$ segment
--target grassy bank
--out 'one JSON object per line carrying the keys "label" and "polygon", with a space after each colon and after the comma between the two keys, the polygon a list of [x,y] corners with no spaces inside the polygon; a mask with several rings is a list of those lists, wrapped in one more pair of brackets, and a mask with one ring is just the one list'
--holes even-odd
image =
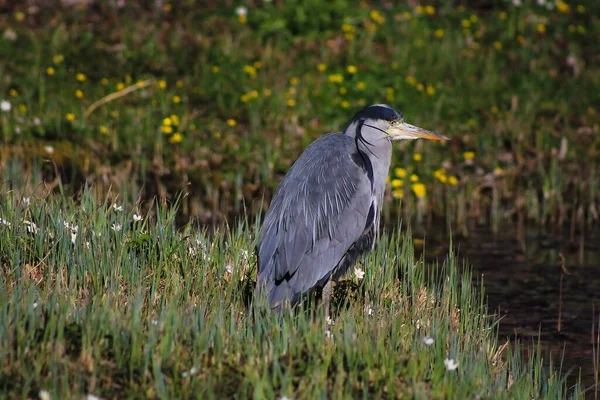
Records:
{"label": "grassy bank", "polygon": [[[506,219],[561,225],[570,220],[581,229],[598,220],[600,141],[597,104],[600,87],[597,53],[600,8],[597,2],[502,2],[494,6],[468,7],[447,2],[432,5],[380,7],[379,2],[353,2],[340,0],[323,5],[318,2],[262,2],[249,8],[234,2],[166,2],[159,8],[128,4],[120,8],[100,1],[89,6],[7,7],[0,16],[1,38],[0,123],[0,180],[17,182],[13,170],[41,177],[44,191],[55,190],[60,176],[68,193],[79,190],[83,182],[91,182],[102,197],[111,186],[114,194],[126,187],[151,202],[152,198],[171,199],[180,189],[188,192],[180,212],[205,222],[220,222],[247,208],[255,214],[265,207],[258,199],[269,199],[277,182],[310,141],[328,131],[337,130],[358,109],[368,104],[386,102],[403,110],[408,121],[453,137],[447,146],[418,143],[398,144],[387,201],[386,217],[405,211],[404,220],[442,215],[465,227],[468,220],[496,223]],[[41,187],[30,180],[14,183],[13,189],[38,194]]]}
{"label": "grassy bank", "polygon": [[[559,376],[536,354],[523,361],[514,347],[499,343],[494,318],[488,315],[482,296],[472,290],[470,274],[449,254],[444,265],[427,265],[414,257],[410,235],[396,231],[384,236],[374,253],[358,265],[366,275],[354,274],[338,286],[332,324],[324,324],[322,310],[311,308],[278,318],[264,313],[261,304],[249,307],[255,275],[254,249],[258,226],[244,222],[208,236],[190,225],[178,230],[174,222],[175,208],[155,208],[148,214],[140,213],[136,204],[98,203],[87,190],[77,204],[63,196],[24,199],[3,189],[0,199],[0,397],[17,398],[48,394],[53,398],[77,398],[90,393],[103,398],[221,398],[233,395],[261,398],[374,397],[461,398],[564,398],[567,392]],[[574,397],[584,396],[575,389]]]}

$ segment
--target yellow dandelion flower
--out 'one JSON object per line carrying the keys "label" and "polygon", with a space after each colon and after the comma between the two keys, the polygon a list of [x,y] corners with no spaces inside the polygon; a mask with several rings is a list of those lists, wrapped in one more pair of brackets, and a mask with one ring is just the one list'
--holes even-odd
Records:
{"label": "yellow dandelion flower", "polygon": [[245,15],[239,15],[238,18],[238,22],[241,24],[246,24],[247,22],[247,16]]}
{"label": "yellow dandelion flower", "polygon": [[220,67],[215,65],[211,67],[211,72],[216,74],[217,73],[220,71]]}
{"label": "yellow dandelion flower", "polygon": [[496,167],[493,171],[494,175],[498,176],[503,174],[504,171],[503,170],[501,167]]}
{"label": "yellow dandelion flower", "polygon": [[392,179],[391,182],[391,187],[395,189],[403,187],[404,183],[404,181],[400,179]]}
{"label": "yellow dandelion flower", "polygon": [[350,102],[346,100],[343,100],[340,104],[342,108],[347,109],[350,107]]}
{"label": "yellow dandelion flower", "polygon": [[411,174],[410,179],[410,181],[414,183],[414,182],[418,182],[419,180],[419,179],[418,175],[414,174]]}
{"label": "yellow dandelion flower", "polygon": [[296,77],[291,77],[289,81],[292,86],[297,86],[300,82],[300,80]]}
{"label": "yellow dandelion flower", "polygon": [[358,70],[356,66],[352,65],[348,65],[347,70],[347,71],[349,74],[353,74],[357,73]]}
{"label": "yellow dandelion flower", "polygon": [[413,17],[411,13],[407,11],[406,11],[402,13],[402,18],[407,21],[411,20]]}
{"label": "yellow dandelion flower", "polygon": [[508,18],[508,14],[504,11],[503,11],[499,13],[499,19],[503,21],[504,21]]}
{"label": "yellow dandelion flower", "polygon": [[256,61],[253,63],[253,67],[258,70],[259,69],[262,67],[262,62],[260,61]]}
{"label": "yellow dandelion flower", "polygon": [[577,8],[577,12],[582,14],[585,13],[586,9],[585,6],[581,5],[578,5]]}
{"label": "yellow dandelion flower", "polygon": [[293,99],[288,99],[286,103],[288,107],[292,108],[296,106],[296,101]]}
{"label": "yellow dandelion flower", "polygon": [[396,168],[395,167],[394,172],[395,176],[402,179],[406,177],[407,175],[407,173],[405,169],[400,167]]}
{"label": "yellow dandelion flower", "polygon": [[23,12],[19,11],[16,11],[14,15],[15,19],[19,22],[22,22],[25,18],[25,14]]}
{"label": "yellow dandelion flower", "polygon": [[266,88],[264,89],[263,90],[263,96],[268,97],[270,97],[272,93],[272,91],[270,89]]}
{"label": "yellow dandelion flower", "polygon": [[404,196],[404,191],[401,189],[397,189],[392,192],[392,194],[393,198],[398,199],[402,199]]}
{"label": "yellow dandelion flower", "polygon": [[181,101],[181,97],[177,95],[174,95],[172,98],[172,102],[176,104],[179,104]]}
{"label": "yellow dandelion flower", "polygon": [[366,85],[364,81],[361,81],[357,82],[356,86],[357,90],[364,90],[366,87]]}
{"label": "yellow dandelion flower", "polygon": [[52,59],[54,64],[57,65],[63,62],[64,60],[64,56],[61,54],[56,54],[58,55],[54,55]]}
{"label": "yellow dandelion flower", "polygon": [[586,30],[584,26],[580,24],[580,25],[577,26],[577,32],[581,34],[583,34],[587,31]]}
{"label": "yellow dandelion flower", "polygon": [[435,93],[435,88],[433,86],[429,85],[427,85],[426,89],[426,93],[431,96],[433,96]]}
{"label": "yellow dandelion flower", "polygon": [[253,90],[247,94],[251,97],[249,98],[257,98],[259,95],[257,90]]}
{"label": "yellow dandelion flower", "polygon": [[339,91],[340,95],[345,95],[347,93],[347,89],[344,87],[340,87]]}
{"label": "yellow dandelion flower", "polygon": [[371,10],[369,13],[370,16],[373,21],[381,25],[385,23],[385,17],[377,10]]}
{"label": "yellow dandelion flower", "polygon": [[101,84],[105,86],[108,85],[109,81],[107,78],[102,78],[100,82]]}
{"label": "yellow dandelion flower", "polygon": [[342,83],[344,79],[342,74],[330,74],[328,78],[329,82],[334,83]]}
{"label": "yellow dandelion flower", "polygon": [[428,5],[424,7],[424,10],[425,14],[430,15],[430,16],[435,14],[435,7],[430,5]]}
{"label": "yellow dandelion flower", "polygon": [[474,159],[475,157],[475,152],[473,151],[467,151],[463,153],[463,157],[466,161],[470,161]]}
{"label": "yellow dandelion flower", "polygon": [[405,80],[409,85],[414,86],[415,86],[417,82],[415,78],[414,77],[409,75],[409,76],[406,77]]}
{"label": "yellow dandelion flower", "polygon": [[182,80],[177,80],[176,83],[176,87],[180,88],[183,87],[184,84]]}
{"label": "yellow dandelion flower", "polygon": [[323,72],[327,70],[327,65],[323,63],[319,63],[318,65],[317,63],[317,67],[318,71]]}
{"label": "yellow dandelion flower", "polygon": [[499,109],[498,107],[494,105],[494,106],[491,107],[490,110],[493,114],[497,114],[499,113]]}
{"label": "yellow dandelion flower", "polygon": [[420,153],[414,153],[412,157],[415,162],[419,162],[422,161],[422,154]]}
{"label": "yellow dandelion flower", "polygon": [[172,123],[174,126],[178,126],[180,122],[178,115],[174,114],[172,114],[169,118],[171,119]]}
{"label": "yellow dandelion flower", "polygon": [[503,45],[502,44],[500,41],[494,41],[493,43],[493,47],[498,51],[502,50]]}
{"label": "yellow dandelion flower", "polygon": [[418,198],[422,198],[426,196],[426,188],[424,184],[422,183],[414,183],[411,187],[413,192],[417,197]]}
{"label": "yellow dandelion flower", "polygon": [[230,118],[230,119],[227,120],[226,123],[228,126],[232,127],[236,126],[237,123],[235,119]]}
{"label": "yellow dandelion flower", "polygon": [[176,132],[169,138],[169,142],[174,144],[179,143],[183,140],[183,139],[182,135],[178,132]]}
{"label": "yellow dandelion flower", "polygon": [[442,38],[443,38],[445,34],[445,30],[443,29],[438,29],[434,32],[434,36],[441,39]]}
{"label": "yellow dandelion flower", "polygon": [[164,80],[159,80],[158,83],[158,87],[161,89],[165,89],[167,86],[167,82]]}
{"label": "yellow dandelion flower", "polygon": [[257,73],[257,72],[256,68],[250,65],[245,65],[242,70],[252,78],[256,77]]}
{"label": "yellow dandelion flower", "polygon": [[164,126],[169,126],[173,125],[173,122],[171,118],[169,117],[167,117],[163,119],[162,124]]}
{"label": "yellow dandelion flower", "polygon": [[250,96],[249,98],[248,94],[244,94],[240,96],[240,100],[244,103],[246,103],[250,101]]}
{"label": "yellow dandelion flower", "polygon": [[105,126],[103,125],[99,127],[99,132],[103,135],[107,135],[108,133],[108,128]]}
{"label": "yellow dandelion flower", "polygon": [[82,90],[78,89],[75,92],[75,96],[80,99],[82,99],[84,96],[84,94]]}
{"label": "yellow dandelion flower", "polygon": [[87,80],[87,76],[85,74],[81,73],[77,73],[76,76],[76,80],[80,82],[85,82]]}
{"label": "yellow dandelion flower", "polygon": [[471,21],[466,19],[463,19],[461,23],[462,27],[466,29],[470,28],[471,24]]}
{"label": "yellow dandelion flower", "polygon": [[19,111],[23,113],[25,113],[27,110],[27,106],[24,104],[20,104],[18,107]]}
{"label": "yellow dandelion flower", "polygon": [[119,116],[120,115],[118,110],[113,110],[112,112],[111,110],[110,116],[114,118],[118,118]]}
{"label": "yellow dandelion flower", "polygon": [[424,90],[424,85],[422,83],[418,83],[416,87],[419,92],[420,90],[420,92]]}
{"label": "yellow dandelion flower", "polygon": [[556,4],[556,8],[559,12],[564,13],[569,13],[570,11],[570,6],[566,3],[563,1],[558,1]]}
{"label": "yellow dandelion flower", "polygon": [[17,97],[19,93],[18,92],[16,89],[10,89],[9,94],[12,97]]}
{"label": "yellow dandelion flower", "polygon": [[55,70],[54,68],[50,66],[46,70],[47,75],[52,76],[55,74]]}
{"label": "yellow dandelion flower", "polygon": [[543,24],[541,23],[537,25],[536,29],[538,33],[543,34],[546,32],[546,26]]}
{"label": "yellow dandelion flower", "polygon": [[163,6],[163,11],[166,13],[168,13],[172,11],[173,7],[173,5],[169,3],[165,3]]}
{"label": "yellow dandelion flower", "polygon": [[120,91],[124,89],[125,88],[125,84],[123,82],[119,82],[116,86],[116,90]]}
{"label": "yellow dandelion flower", "polygon": [[424,13],[424,7],[420,5],[417,5],[415,9],[415,12],[420,15]]}
{"label": "yellow dandelion flower", "polygon": [[473,14],[469,17],[470,22],[474,24],[478,22],[478,18],[477,15]]}
{"label": "yellow dandelion flower", "polygon": [[457,177],[452,175],[448,177],[448,183],[453,186],[456,186],[458,184],[458,180]]}
{"label": "yellow dandelion flower", "polygon": [[66,117],[66,120],[71,122],[75,120],[76,118],[74,113],[67,113],[65,117]]}
{"label": "yellow dandelion flower", "polygon": [[169,125],[163,125],[161,128],[161,132],[164,134],[171,134],[173,131],[173,127]]}

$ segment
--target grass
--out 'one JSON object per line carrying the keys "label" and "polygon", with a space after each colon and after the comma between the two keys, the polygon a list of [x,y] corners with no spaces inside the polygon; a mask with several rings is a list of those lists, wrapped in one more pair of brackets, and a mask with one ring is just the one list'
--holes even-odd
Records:
{"label": "grass", "polygon": [[[10,163],[51,183],[60,174],[67,192],[77,192],[83,182],[93,182],[99,193],[118,192],[126,186],[151,204],[155,195],[165,201],[181,190],[189,192],[180,209],[182,216],[210,223],[222,222],[246,208],[252,215],[265,210],[260,198],[269,199],[281,177],[308,143],[327,131],[338,130],[356,110],[368,104],[386,102],[402,110],[408,121],[453,137],[450,144],[398,143],[393,166],[405,169],[407,177],[392,175],[385,217],[393,221],[398,213],[419,223],[443,215],[465,232],[468,220],[493,224],[509,219],[559,226],[572,220],[580,230],[598,221],[599,184],[598,159],[600,140],[596,101],[600,86],[598,64],[594,58],[600,11],[597,1],[569,3],[548,0],[544,6],[529,1],[518,7],[507,1],[493,6],[469,7],[446,2],[436,5],[379,7],[379,3],[338,0],[323,7],[319,2],[264,2],[236,13],[237,2],[167,2],[160,8],[130,4],[120,8],[99,2],[91,6],[14,7],[0,16],[2,30],[0,98],[11,109],[0,113],[0,172],[5,182],[18,179],[10,173]],[[39,189],[37,185],[13,187],[27,194]]]}
{"label": "grass", "polygon": [[[233,396],[263,398],[372,397],[461,398],[564,398],[568,392],[563,381],[535,351],[526,361],[520,357],[518,347],[498,343],[497,322],[487,313],[482,294],[472,290],[470,273],[450,253],[443,265],[428,265],[414,257],[410,233],[390,232],[381,240],[375,251],[358,266],[367,272],[361,281],[355,276],[337,286],[332,325],[325,325],[322,309],[306,303],[306,307],[278,318],[267,313],[260,299],[250,304],[255,275],[254,250],[259,223],[246,221],[208,235],[190,225],[177,229],[175,222],[176,206],[165,208],[157,206],[144,216],[138,215],[137,204],[98,203],[87,189],[77,203],[60,195],[25,199],[3,188],[0,192],[0,355],[0,397],[17,398],[35,397],[42,391],[54,398],[79,398],[90,393],[103,398],[220,398]],[[584,397],[579,387],[569,392],[574,398]],[[448,371],[445,362],[456,361],[459,368]]]}

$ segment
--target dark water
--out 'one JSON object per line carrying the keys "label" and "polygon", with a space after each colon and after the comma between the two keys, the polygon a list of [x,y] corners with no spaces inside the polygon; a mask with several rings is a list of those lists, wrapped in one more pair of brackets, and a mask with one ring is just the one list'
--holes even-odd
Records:
{"label": "dark water", "polygon": [[[600,229],[570,239],[560,234],[552,234],[536,228],[517,233],[515,229],[508,227],[495,234],[486,229],[471,230],[469,237],[453,237],[453,246],[461,259],[473,267],[473,280],[476,285],[483,284],[490,312],[496,312],[501,319],[500,326],[500,338],[518,339],[525,345],[537,344],[538,338],[546,356],[551,356],[555,367],[562,365],[562,373],[570,372],[568,383],[575,383],[580,372],[586,389],[594,385],[595,368],[600,367],[594,360],[592,329],[598,335],[600,312]],[[426,240],[426,258],[441,258],[448,249],[449,238],[434,238],[429,231]],[[561,276],[562,275],[562,307],[559,330],[559,315]],[[570,275],[561,271],[560,253],[564,258],[564,264]],[[594,389],[586,393],[594,398]]]}

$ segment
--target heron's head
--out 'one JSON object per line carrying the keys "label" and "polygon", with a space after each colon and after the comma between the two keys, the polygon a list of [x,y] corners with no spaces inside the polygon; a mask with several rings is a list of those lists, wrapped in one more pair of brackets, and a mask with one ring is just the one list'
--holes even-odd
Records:
{"label": "heron's head", "polygon": [[410,124],[406,123],[402,114],[386,104],[375,104],[358,111],[349,122],[344,130],[344,134],[364,139],[367,143],[383,139],[390,140],[413,139],[425,139],[442,141],[450,139],[447,137]]}

